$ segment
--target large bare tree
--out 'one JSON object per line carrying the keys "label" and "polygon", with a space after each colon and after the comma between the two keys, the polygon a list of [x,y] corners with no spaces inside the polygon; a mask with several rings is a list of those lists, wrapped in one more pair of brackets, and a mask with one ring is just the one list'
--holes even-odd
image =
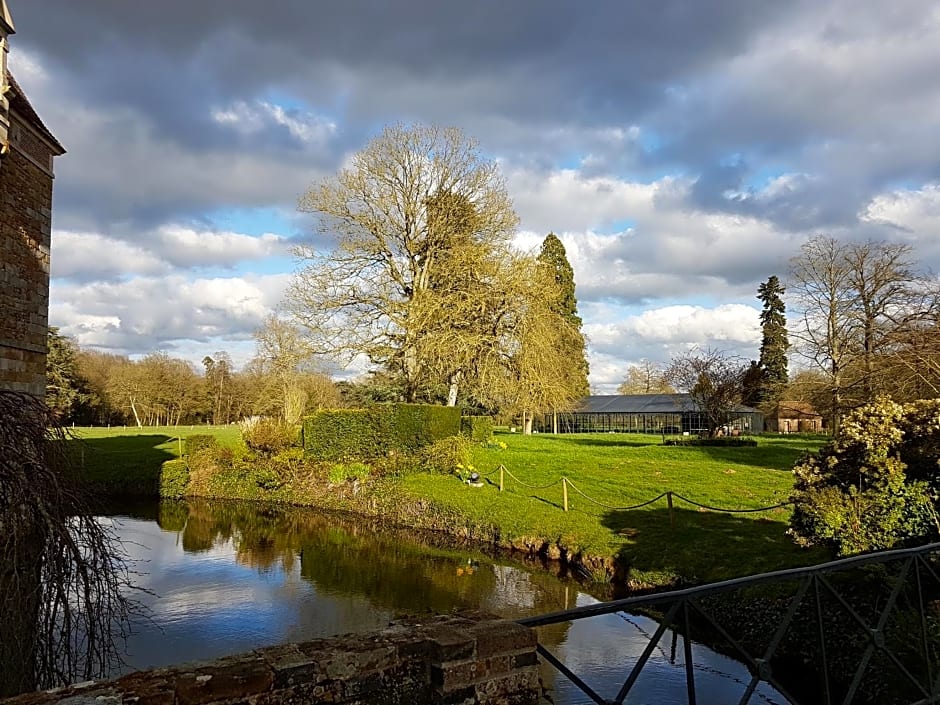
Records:
{"label": "large bare tree", "polygon": [[673,386],[665,379],[663,368],[658,364],[643,357],[639,363],[628,366],[625,378],[618,388],[618,394],[629,395],[670,394],[675,392]]}
{"label": "large bare tree", "polygon": [[799,255],[791,261],[789,290],[793,296],[797,315],[791,332],[799,352],[827,377],[831,428],[837,433],[842,415],[849,409],[874,400],[879,393],[896,393],[905,369],[909,371],[924,341],[930,341],[930,320],[936,316],[935,297],[931,296],[927,278],[916,270],[912,249],[909,245],[877,241],[845,242],[820,234],[804,244]]}
{"label": "large bare tree", "polygon": [[687,352],[675,355],[664,374],[665,379],[678,390],[689,394],[692,401],[703,416],[710,437],[716,436],[720,428],[728,422],[735,407],[741,403],[744,377],[747,367],[740,358],[720,350],[695,348]]}
{"label": "large bare tree", "polygon": [[295,250],[302,266],[295,275],[287,297],[288,309],[309,333],[315,351],[323,354],[367,355],[371,361],[399,373],[407,400],[415,400],[428,373],[420,351],[426,326],[415,310],[422,298],[442,282],[466,276],[463,268],[467,259],[481,260],[472,251],[507,248],[518,221],[496,163],[483,157],[476,144],[454,128],[397,125],[389,127],[353,157],[348,167],[312,187],[300,200],[300,210],[315,214],[319,231],[335,239],[335,248],[326,253],[306,245]]}

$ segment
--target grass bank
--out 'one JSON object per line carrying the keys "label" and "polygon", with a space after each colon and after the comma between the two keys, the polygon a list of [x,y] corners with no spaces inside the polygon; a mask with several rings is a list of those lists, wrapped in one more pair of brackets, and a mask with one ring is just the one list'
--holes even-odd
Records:
{"label": "grass bank", "polygon": [[[641,508],[627,509],[668,491],[702,504],[731,509],[752,509],[784,502],[792,486],[791,465],[804,451],[817,449],[824,439],[793,436],[761,437],[756,447],[666,447],[659,436],[609,435],[538,435],[498,434],[501,445],[474,449],[473,465],[484,477],[484,487],[470,487],[451,475],[421,473],[389,477],[371,476],[363,482],[330,483],[327,468],[294,468],[282,482],[272,483],[267,470],[263,484],[246,466],[226,472],[202,494],[221,498],[262,499],[379,515],[393,522],[418,528],[444,530],[460,536],[579,563],[595,575],[638,588],[707,582],[826,560],[828,554],[796,548],[786,534],[789,512],[785,507],[764,512],[730,514],[703,510],[676,498],[671,513],[664,498]],[[225,446],[237,450],[240,444],[237,427],[162,429],[79,429],[87,482],[108,492],[155,493],[161,462],[177,457],[182,445],[176,438],[193,433],[211,433]],[[562,477],[569,479],[567,513],[564,509]],[[498,491],[499,465],[506,466],[503,492]]]}
{"label": "grass bank", "polygon": [[[509,540],[524,543],[545,540],[583,558],[590,569],[612,571],[629,565],[629,575],[617,576],[638,586],[706,582],[826,560],[829,554],[797,548],[786,534],[790,513],[789,507],[754,513],[723,513],[704,510],[675,498],[672,513],[665,498],[640,508],[622,510],[670,491],[704,505],[733,509],[752,509],[785,502],[792,487],[791,466],[806,451],[816,451],[825,439],[793,436],[760,437],[757,447],[663,447],[661,437],[612,434],[522,436],[504,433],[496,437],[507,446],[477,449],[474,460],[477,471],[486,476],[484,487],[475,488],[443,475],[416,475],[403,478],[402,487],[412,496],[428,499],[476,522],[492,522]],[[563,511],[563,489],[558,480],[568,477],[568,512]],[[499,465],[504,465],[513,476],[504,473],[504,491],[498,492]],[[597,558],[616,558],[615,565],[597,565]]]}

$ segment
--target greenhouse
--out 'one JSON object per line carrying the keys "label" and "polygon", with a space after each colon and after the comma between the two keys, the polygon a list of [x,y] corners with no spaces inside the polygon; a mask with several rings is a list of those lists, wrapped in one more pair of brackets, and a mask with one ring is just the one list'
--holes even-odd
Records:
{"label": "greenhouse", "polygon": [[[646,395],[595,395],[584,398],[576,411],[557,415],[557,432],[562,433],[618,433],[685,434],[694,435],[708,430],[704,415],[688,394],[650,394]],[[753,408],[739,405],[733,408],[727,419],[723,429],[726,434],[731,435],[762,432],[763,420],[761,413]],[[553,417],[547,414],[535,424],[535,430],[543,433],[552,432]]]}

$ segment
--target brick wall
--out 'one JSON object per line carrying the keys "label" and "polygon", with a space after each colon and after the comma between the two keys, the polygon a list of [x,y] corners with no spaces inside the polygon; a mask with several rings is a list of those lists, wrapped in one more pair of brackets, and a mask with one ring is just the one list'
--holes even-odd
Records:
{"label": "brick wall", "polygon": [[45,360],[48,317],[52,187],[53,179],[46,166],[51,163],[52,153],[46,146],[44,154],[34,154],[43,144],[28,129],[16,124],[14,115],[14,125],[21,138],[12,140],[12,148],[0,165],[0,389],[11,389],[43,395],[45,385]]}
{"label": "brick wall", "polygon": [[520,625],[486,615],[466,614],[396,622],[382,632],[277,646],[201,664],[134,673],[113,681],[92,683],[23,695],[0,702],[6,705],[91,705],[131,703],[138,705],[207,705],[241,703],[253,705],[316,705],[327,702],[336,705],[535,705],[540,697],[535,632]]}

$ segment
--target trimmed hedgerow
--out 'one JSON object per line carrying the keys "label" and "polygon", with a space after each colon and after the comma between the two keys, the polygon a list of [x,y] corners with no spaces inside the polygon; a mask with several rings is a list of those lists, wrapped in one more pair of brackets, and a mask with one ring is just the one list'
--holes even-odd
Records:
{"label": "trimmed hedgerow", "polygon": [[183,497],[186,493],[187,486],[189,481],[189,470],[186,461],[182,459],[174,459],[163,462],[161,469],[159,480],[159,493],[161,497],[174,499]]}
{"label": "trimmed hedgerow", "polygon": [[474,442],[485,443],[492,439],[494,431],[494,421],[492,417],[479,415],[461,417],[461,434]]}
{"label": "trimmed hedgerow", "polygon": [[383,408],[363,409],[323,410],[303,420],[303,436],[304,448],[307,454],[319,459],[330,460],[338,460],[346,458],[372,458],[385,455],[389,448],[391,420]]}
{"label": "trimmed hedgerow", "polygon": [[456,407],[403,403],[389,406],[391,422],[391,448],[398,451],[412,452],[442,439],[458,435],[460,431],[460,410]]}
{"label": "trimmed hedgerow", "polygon": [[458,435],[460,428],[460,413],[458,408],[411,404],[395,404],[367,409],[333,410],[320,411],[304,420],[303,434],[304,448],[308,455],[324,460],[365,459],[386,456],[390,451],[410,453],[443,438]]}

